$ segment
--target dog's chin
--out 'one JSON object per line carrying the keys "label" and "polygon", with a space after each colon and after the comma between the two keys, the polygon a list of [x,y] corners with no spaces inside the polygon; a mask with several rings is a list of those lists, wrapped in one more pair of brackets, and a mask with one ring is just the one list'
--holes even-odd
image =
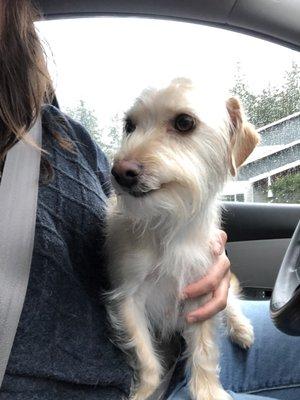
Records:
{"label": "dog's chin", "polygon": [[150,189],[146,191],[132,190],[127,191],[128,194],[136,198],[143,198],[150,195],[154,192],[160,189]]}
{"label": "dog's chin", "polygon": [[115,191],[117,195],[123,195],[125,194],[130,196],[130,197],[142,199],[143,198],[148,197],[152,194],[158,191],[159,191],[160,187],[153,189],[155,188],[142,188],[142,189],[137,187],[127,188],[122,186],[115,180],[113,180],[113,184]]}

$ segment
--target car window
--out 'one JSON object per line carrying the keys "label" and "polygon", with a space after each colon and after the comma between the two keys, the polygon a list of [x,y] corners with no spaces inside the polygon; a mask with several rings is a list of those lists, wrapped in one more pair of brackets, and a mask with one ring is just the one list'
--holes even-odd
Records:
{"label": "car window", "polygon": [[38,31],[45,42],[49,66],[55,84],[55,88],[61,108],[84,125],[111,160],[120,140],[122,115],[141,90],[148,86],[165,84],[175,77],[182,76],[189,77],[201,84],[206,93],[224,97],[234,94],[241,98],[249,119],[260,131],[261,143],[241,168],[237,176],[228,183],[222,196],[223,200],[243,202],[300,203],[300,57],[298,52],[252,37],[216,28],[181,22],[128,18],[100,18],[37,22]]}

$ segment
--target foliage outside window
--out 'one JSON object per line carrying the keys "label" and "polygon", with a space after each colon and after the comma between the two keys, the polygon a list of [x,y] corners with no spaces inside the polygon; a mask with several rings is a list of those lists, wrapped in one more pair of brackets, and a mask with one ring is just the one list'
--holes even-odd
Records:
{"label": "foliage outside window", "polygon": [[271,184],[270,189],[272,193],[272,202],[277,203],[300,203],[300,172],[295,174],[291,174],[284,176],[278,178]]}

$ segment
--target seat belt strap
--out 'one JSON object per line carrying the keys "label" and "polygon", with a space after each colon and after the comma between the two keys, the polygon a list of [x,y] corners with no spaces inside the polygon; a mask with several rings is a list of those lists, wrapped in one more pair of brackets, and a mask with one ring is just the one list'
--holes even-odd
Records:
{"label": "seat belt strap", "polygon": [[0,185],[0,386],[1,386],[17,329],[25,298],[29,276],[34,242],[36,217],[39,177],[41,153],[40,148],[42,141],[42,127],[41,118],[39,115],[35,124],[27,134],[30,142],[34,141],[39,148],[23,140],[12,147],[7,154]]}

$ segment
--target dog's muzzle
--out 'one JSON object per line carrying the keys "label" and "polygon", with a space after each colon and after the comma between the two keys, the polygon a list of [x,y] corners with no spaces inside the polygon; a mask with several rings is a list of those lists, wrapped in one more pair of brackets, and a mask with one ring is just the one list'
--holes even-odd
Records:
{"label": "dog's muzzle", "polygon": [[130,189],[138,183],[138,179],[141,173],[143,168],[142,165],[135,161],[131,161],[123,160],[121,161],[115,162],[111,171],[112,174],[120,186]]}
{"label": "dog's muzzle", "polygon": [[113,166],[111,173],[115,179],[118,184],[127,192],[135,197],[139,197],[143,196],[149,192],[142,190],[139,188],[140,178],[142,174],[143,170],[143,165],[134,160],[126,161],[128,160],[122,160],[120,161],[116,161]]}

